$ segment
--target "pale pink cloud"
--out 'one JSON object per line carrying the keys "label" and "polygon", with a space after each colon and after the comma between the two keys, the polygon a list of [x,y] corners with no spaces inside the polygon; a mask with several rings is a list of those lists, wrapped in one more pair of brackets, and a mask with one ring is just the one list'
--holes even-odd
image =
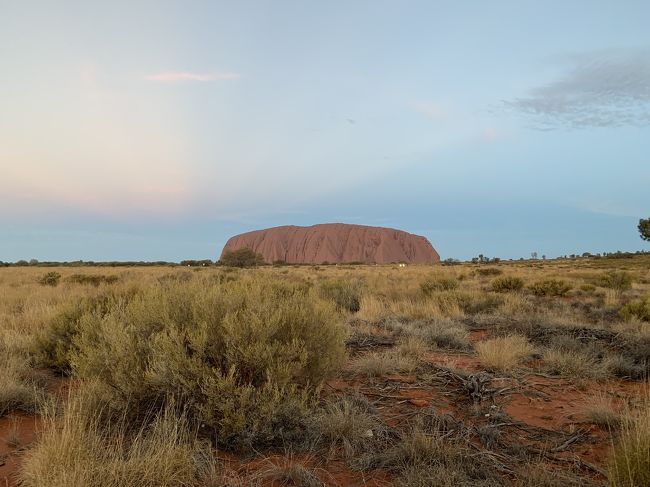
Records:
{"label": "pale pink cloud", "polygon": [[231,72],[219,73],[203,73],[181,72],[163,72],[145,76],[145,79],[149,81],[166,82],[173,82],[192,81],[203,82],[227,80],[235,80],[241,78],[240,74]]}
{"label": "pale pink cloud", "polygon": [[437,103],[426,101],[417,101],[419,102],[412,103],[411,106],[415,111],[425,116],[431,120],[441,121],[449,118],[449,113],[447,109],[443,106]]}
{"label": "pale pink cloud", "polygon": [[488,143],[492,143],[497,141],[506,137],[505,133],[497,129],[492,127],[488,127],[481,132],[481,141]]}

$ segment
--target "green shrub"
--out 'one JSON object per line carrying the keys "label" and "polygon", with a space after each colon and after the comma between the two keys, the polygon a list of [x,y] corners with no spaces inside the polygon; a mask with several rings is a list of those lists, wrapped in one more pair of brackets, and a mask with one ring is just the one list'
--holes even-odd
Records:
{"label": "green shrub", "polygon": [[453,290],[458,287],[458,282],[455,278],[435,277],[428,277],[420,284],[420,288],[423,293],[428,296],[437,291],[442,291]]}
{"label": "green shrub", "polygon": [[549,279],[547,280],[537,282],[529,286],[529,290],[536,296],[553,296],[560,297],[564,296],[572,289],[571,285],[562,280]]}
{"label": "green shrub", "polygon": [[47,321],[40,326],[33,339],[32,352],[36,363],[41,366],[53,368],[60,372],[66,373],[70,372],[70,363],[71,353],[74,347],[74,338],[79,332],[81,322],[85,320],[94,320],[102,317],[114,308],[126,303],[140,291],[136,288],[130,288],[122,290],[106,292],[92,297],[84,297],[66,303]]}
{"label": "green shrub", "polygon": [[599,284],[603,287],[610,288],[620,293],[631,288],[632,282],[632,276],[628,273],[624,271],[609,271],[601,276],[599,280]]}
{"label": "green shrub", "polygon": [[45,274],[38,279],[38,283],[42,285],[57,286],[61,278],[61,274],[54,272],[49,272]]}
{"label": "green shrub", "polygon": [[66,282],[78,284],[88,285],[92,285],[96,287],[103,283],[108,284],[112,284],[118,281],[119,277],[115,275],[106,275],[96,274],[92,275],[82,274],[74,274],[65,278]]}
{"label": "green shrub", "polygon": [[362,283],[354,280],[328,280],[321,283],[319,289],[321,297],[334,303],[339,310],[355,313],[359,311],[362,293]]}
{"label": "green shrub", "polygon": [[643,321],[650,322],[650,296],[645,297],[647,298],[636,301],[631,302],[625,305],[621,308],[619,312],[622,318],[629,320],[633,318]]}
{"label": "green shrub", "polygon": [[225,266],[245,268],[250,267],[255,267],[265,263],[263,256],[260,254],[255,252],[249,248],[245,247],[238,249],[224,252],[220,260],[221,264]]}
{"label": "green shrub", "polygon": [[491,286],[492,291],[497,292],[507,292],[518,291],[522,289],[524,285],[524,280],[518,277],[507,276],[497,278],[492,281]]}
{"label": "green shrub", "polygon": [[343,327],[336,322],[334,310],[303,285],[249,278],[207,287],[198,283],[185,286],[152,286],[127,303],[113,308],[105,315],[87,314],[81,319],[71,352],[71,362],[77,377],[98,380],[111,393],[113,404],[130,414],[139,414],[161,405],[171,397],[188,408],[190,417],[202,425],[219,444],[227,446],[272,444],[289,440],[300,430],[300,425],[323,379],[340,366],[345,356]]}

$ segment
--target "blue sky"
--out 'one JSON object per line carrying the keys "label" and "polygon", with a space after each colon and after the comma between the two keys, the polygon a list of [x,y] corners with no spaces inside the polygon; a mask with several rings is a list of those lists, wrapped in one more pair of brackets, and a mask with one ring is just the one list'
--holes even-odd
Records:
{"label": "blue sky", "polygon": [[443,257],[470,258],[480,253],[505,258],[621,250],[647,249],[636,230],[637,219],[650,216],[650,9],[646,1],[500,1],[490,2],[392,1],[314,2],[277,1],[0,2],[0,260],[173,260],[217,257],[227,238],[236,233],[274,225],[343,222],[395,227],[427,236]]}

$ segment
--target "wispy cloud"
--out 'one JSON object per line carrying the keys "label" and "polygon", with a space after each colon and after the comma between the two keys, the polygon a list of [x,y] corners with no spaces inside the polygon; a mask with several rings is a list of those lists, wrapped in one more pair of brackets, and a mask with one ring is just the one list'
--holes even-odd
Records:
{"label": "wispy cloud", "polygon": [[563,76],[553,82],[531,89],[526,97],[504,101],[504,106],[530,117],[534,128],[546,130],[564,127],[578,128],[589,127],[644,126],[650,125],[650,49],[612,50],[570,57],[569,68]]}
{"label": "wispy cloud", "polygon": [[185,81],[204,82],[227,80],[236,80],[242,76],[238,73],[229,72],[221,73],[204,73],[182,72],[163,72],[145,76],[145,79],[149,81],[162,82],[181,82]]}

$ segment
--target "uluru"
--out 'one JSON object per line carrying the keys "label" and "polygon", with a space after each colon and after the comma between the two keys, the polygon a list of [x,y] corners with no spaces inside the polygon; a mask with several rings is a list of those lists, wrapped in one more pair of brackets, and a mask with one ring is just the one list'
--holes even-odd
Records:
{"label": "uluru", "polygon": [[370,264],[386,264],[399,262],[421,264],[439,262],[440,257],[427,238],[396,229],[352,224],[329,223],[310,226],[298,226],[290,225],[252,231],[233,236],[227,242],[222,251],[222,257],[225,252],[245,248],[249,248],[258,253],[269,263],[280,261],[295,264],[307,263],[311,264],[360,262]]}

